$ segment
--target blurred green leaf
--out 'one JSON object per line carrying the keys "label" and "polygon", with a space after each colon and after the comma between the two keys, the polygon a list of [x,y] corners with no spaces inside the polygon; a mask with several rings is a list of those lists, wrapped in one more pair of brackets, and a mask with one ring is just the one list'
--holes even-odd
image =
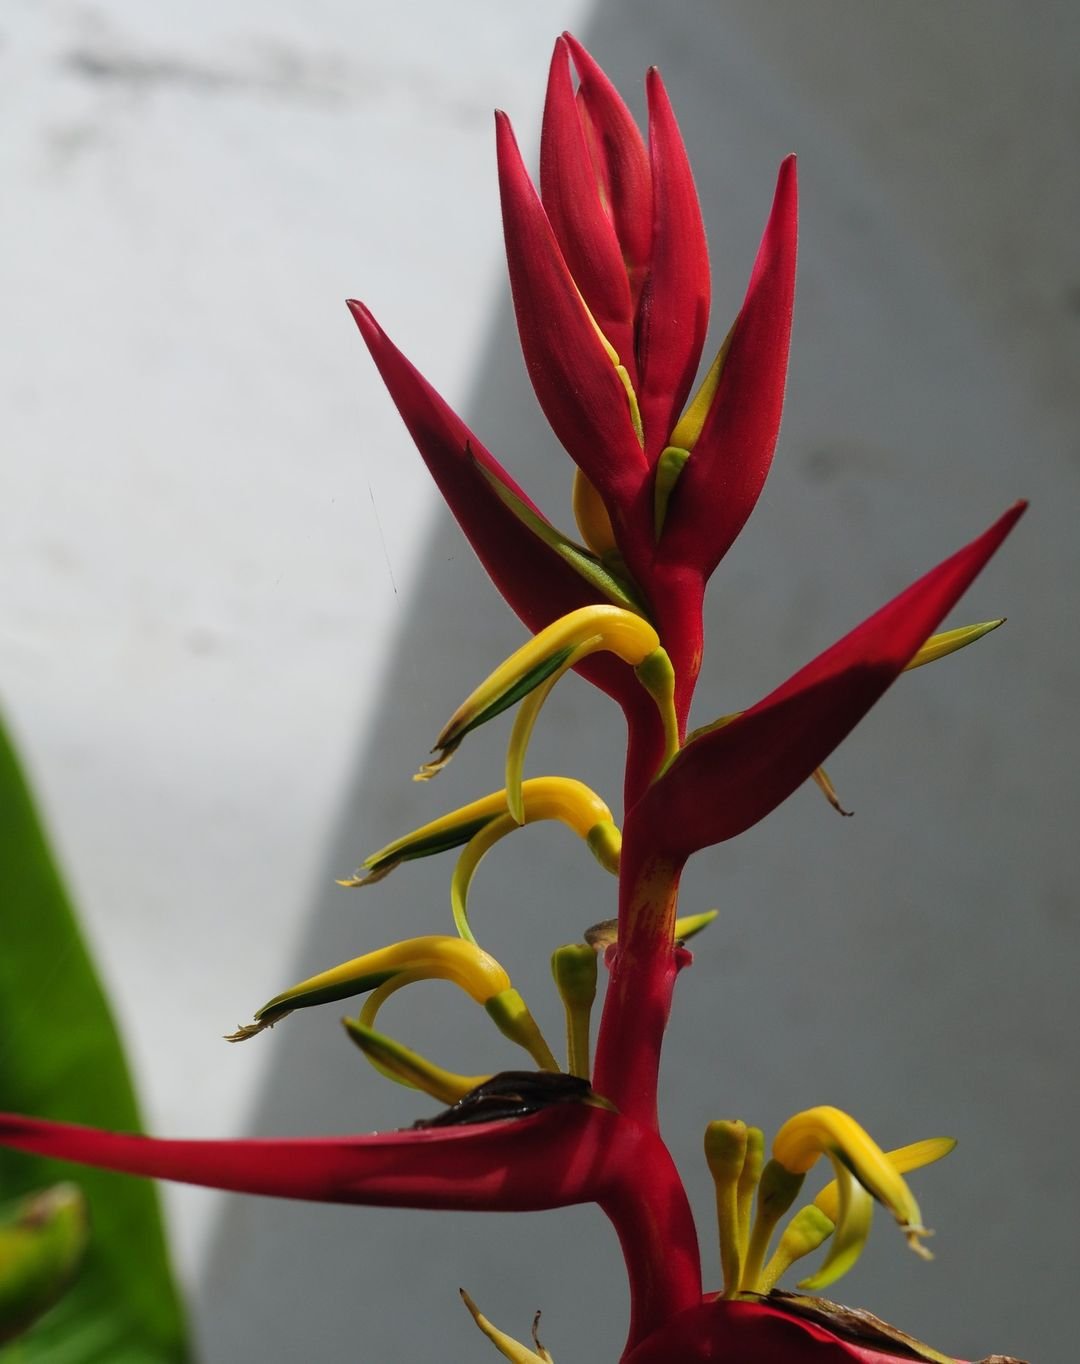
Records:
{"label": "blurred green leaf", "polygon": [[63,1183],[0,1208],[0,1343],[6,1343],[24,1332],[39,1316],[55,1304],[74,1278],[88,1242],[88,1217],[85,1197],[75,1184]]}
{"label": "blurred green leaf", "polygon": [[[130,1131],[140,1130],[138,1109],[115,1023],[81,936],[12,748],[0,725],[0,1109]],[[65,1177],[80,1187],[90,1208],[90,1241],[79,1275],[55,1307],[14,1344],[0,1349],[0,1364],[181,1364],[189,1358],[182,1310],[169,1265],[156,1189],[148,1182],[0,1150],[0,1201],[35,1192]]]}

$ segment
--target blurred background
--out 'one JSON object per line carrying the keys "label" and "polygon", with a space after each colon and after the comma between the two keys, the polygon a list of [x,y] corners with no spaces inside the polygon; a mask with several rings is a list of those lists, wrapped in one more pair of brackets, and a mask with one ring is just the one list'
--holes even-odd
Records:
{"label": "blurred background", "polygon": [[[314,971],[403,936],[447,929],[449,859],[418,863],[358,897],[333,886],[374,847],[498,784],[505,723],[475,735],[432,787],[408,779],[457,701],[523,637],[437,499],[342,304],[357,295],[554,519],[569,527],[570,466],[541,421],[519,358],[504,280],[490,114],[504,106],[534,156],[551,42],[572,26],[640,112],[645,67],[660,64],[691,152],[712,246],[715,348],[739,305],[782,155],[798,151],[803,203],[799,290],[786,415],[773,474],[756,514],[713,582],[697,724],[752,702],[1023,495],[1033,508],[950,624],[1008,615],[1009,625],[962,655],[903,679],[829,764],[851,821],[807,788],[744,838],[696,858],[685,883],[684,910],[722,909],[680,985],[667,1051],[664,1126],[696,1199],[710,1283],[718,1277],[700,1131],[711,1117],[740,1116],[771,1131],[798,1108],[827,1101],[851,1110],[886,1147],[945,1131],[961,1138],[957,1154],[916,1180],[939,1258],[923,1266],[882,1217],[864,1260],[835,1293],[964,1358],[1002,1351],[1050,1364],[1070,1364],[1076,1193],[1075,707],[1080,677],[1072,617],[1077,551],[1077,11],[1062,0],[866,6],[847,0],[698,3],[404,4],[222,0],[150,7],[127,0],[8,0],[0,25],[5,450],[0,468],[0,690],[128,1040],[150,1130],[188,1136],[361,1131],[405,1125],[434,1106],[377,1078],[339,1032],[336,1010],[312,1011],[242,1048],[219,1040],[271,994]],[[511,1218],[332,1209],[166,1189],[166,1207],[205,1362],[475,1358],[485,1351],[455,1294],[463,1283],[498,1325],[524,1338],[536,1307],[559,1362],[615,1358],[625,1330],[626,1293],[614,1238],[595,1209]],[[537,827],[499,849],[479,873],[472,917],[552,1033],[560,1030],[547,956],[611,910],[611,883],[563,830]],[[566,772],[616,800],[622,723],[608,701],[572,677],[553,695],[531,752],[530,771]],[[481,1015],[436,983],[386,1010],[387,1030],[458,1069],[517,1064]]]}

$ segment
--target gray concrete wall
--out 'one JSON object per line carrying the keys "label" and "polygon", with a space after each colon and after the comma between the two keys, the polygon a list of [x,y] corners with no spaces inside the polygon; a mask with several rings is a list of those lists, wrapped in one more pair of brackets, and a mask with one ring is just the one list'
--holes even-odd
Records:
{"label": "gray concrete wall", "polygon": [[[498,102],[534,134],[551,38],[571,22],[627,92],[660,63],[691,149],[712,243],[718,336],[738,305],[780,156],[799,151],[803,204],[800,280],[788,405],[775,471],[755,517],[714,580],[699,719],[748,704],[1023,494],[1033,510],[957,612],[956,623],[1008,614],[1008,627],[962,656],[903,680],[830,763],[855,819],[841,821],[808,788],[745,838],[696,859],[683,903],[723,908],[680,987],[667,1053],[664,1124],[700,1208],[706,1263],[715,1255],[699,1133],[709,1117],[738,1114],[771,1130],[798,1107],[829,1101],[849,1109],[887,1144],[952,1131],[960,1150],[917,1182],[939,1259],[929,1268],[908,1255],[884,1218],[840,1294],[965,1357],[1002,1349],[1048,1364],[1071,1364],[1070,1269],[1075,1260],[1075,691],[1077,257],[1075,11],[1062,4],[693,3],[462,9],[199,5],[165,16],[119,1],[94,8],[17,5],[5,17],[3,97],[11,115],[3,221],[11,361],[3,391],[13,434],[4,461],[0,686],[41,788],[129,1031],[157,1131],[341,1132],[402,1125],[427,1108],[366,1072],[328,1017],[302,1017],[241,1050],[215,1040],[279,985],[365,948],[444,924],[448,864],[418,863],[354,903],[330,881],[400,830],[496,784],[502,733],[478,734],[432,789],[406,779],[451,707],[522,636],[431,494],[338,302],[357,292],[555,518],[567,522],[568,467],[535,412],[501,284],[488,107]],[[170,1198],[206,1361],[466,1359],[484,1352],[455,1297],[462,1282],[503,1327],[524,1335],[535,1307],[545,1308],[545,1340],[561,1362],[612,1357],[622,1336],[626,1300],[612,1236],[591,1210],[510,1219],[336,1210],[196,1194]],[[533,829],[484,864],[474,917],[554,1032],[546,954],[608,911],[610,886],[559,830]],[[549,703],[532,770],[566,771],[614,794],[620,727],[607,704],[574,678]],[[507,1055],[474,1014],[436,985],[387,1019],[449,1064],[503,1066]]]}

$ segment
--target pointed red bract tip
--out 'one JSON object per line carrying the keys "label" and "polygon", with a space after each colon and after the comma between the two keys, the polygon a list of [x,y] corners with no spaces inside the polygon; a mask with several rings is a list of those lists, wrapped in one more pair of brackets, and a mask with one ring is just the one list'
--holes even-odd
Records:
{"label": "pointed red bract tip", "polygon": [[697,565],[708,577],[730,547],[756,504],[769,470],[781,421],[793,313],[798,231],[797,171],[795,158],[789,155],[780,165],[773,202],[758,251],[744,302],[737,319],[716,394],[690,458],[673,492],[658,552],[665,561]]}
{"label": "pointed red bract tip", "polygon": [[571,33],[563,33],[581,81],[579,94],[595,133],[593,150],[603,167],[603,178],[610,195],[610,213],[626,264],[635,307],[648,270],[652,238],[651,172],[645,144],[633,116],[613,84],[592,56]]}
{"label": "pointed red bract tip", "polygon": [[654,460],[666,445],[695,379],[708,327],[711,287],[707,242],[697,192],[685,146],[659,72],[652,67],[647,80],[649,112],[649,146],[653,191],[653,228],[650,269],[641,300],[637,325],[637,347],[641,377],[639,394],[649,460]]}
{"label": "pointed red bract tip", "polygon": [[634,347],[633,310],[627,269],[611,218],[602,203],[600,179],[588,143],[571,75],[569,46],[561,37],[556,43],[549,73],[540,147],[540,189],[543,205],[569,271],[594,317],[627,368],[633,382],[636,377]]}
{"label": "pointed red bract tip", "polygon": [[509,120],[500,117],[496,122],[498,167],[506,250],[514,307],[524,358],[536,395],[557,437],[600,494],[616,524],[642,484],[646,470],[645,459],[634,430],[627,393],[599,337],[570,274],[540,200],[525,167]]}

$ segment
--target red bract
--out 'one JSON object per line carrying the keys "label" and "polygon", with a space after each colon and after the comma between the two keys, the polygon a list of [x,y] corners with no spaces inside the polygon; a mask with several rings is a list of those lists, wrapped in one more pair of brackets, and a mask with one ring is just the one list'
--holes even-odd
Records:
{"label": "red bract", "polygon": [[624,1358],[623,1364],[697,1364],[701,1361],[761,1361],[766,1364],[896,1364],[899,1359],[917,1360],[916,1354],[899,1354],[896,1348],[886,1352],[858,1342],[842,1338],[818,1324],[792,1316],[780,1308],[765,1302],[707,1300],[675,1318]]}
{"label": "red bract", "polygon": [[[595,1201],[608,1214],[620,1239],[633,1296],[632,1340],[643,1338],[700,1298],[700,1271],[694,1226],[683,1188],[666,1148],[655,1134],[602,1109],[568,1104],[531,1117],[479,1125],[348,1137],[219,1141],[161,1140],[0,1114],[0,1143],[42,1156],[230,1191],[332,1203],[469,1211],[538,1211]],[[666,1272],[658,1277],[654,1267],[662,1259]],[[648,1197],[641,1196],[647,1178]]]}
{"label": "red bract", "polygon": [[1026,507],[1021,501],[976,539],[930,571],[752,707],[731,720],[693,735],[664,775],[653,784],[629,816],[647,829],[650,852],[681,864],[693,852],[737,836],[768,814],[811,775],[894,681],[1000,545]]}
{"label": "red bract", "polygon": [[632,501],[646,474],[646,461],[633,422],[627,391],[570,274],[542,205],[525,168],[507,117],[499,112],[496,121],[500,189],[510,280],[522,349],[532,383],[548,421],[571,457],[600,493],[614,521]]}
{"label": "red bract", "polygon": [[[387,388],[444,499],[482,563],[512,609],[533,632],[572,610],[606,600],[567,561],[527,529],[495,492],[492,478],[503,484],[542,520],[542,514],[492,455],[386,335],[364,304],[351,300],[350,309]],[[581,670],[598,686],[625,705],[640,707],[639,690],[626,668],[615,660],[605,656],[588,662]]]}
{"label": "red bract", "polygon": [[675,490],[656,554],[662,561],[696,565],[707,579],[732,544],[755,505],[768,473],[780,427],[793,311],[798,223],[796,163],[790,156],[781,165],[773,205],[758,252],[744,302],[727,342],[716,392]]}
{"label": "red bract", "polygon": [[652,463],[667,444],[697,374],[707,331],[711,296],[708,250],[696,189],[686,152],[660,73],[654,68],[648,73],[649,143],[653,190],[653,229],[650,258],[636,326],[636,346],[640,376],[640,401],[647,455]]}
{"label": "red bract", "polygon": [[[568,268],[588,307],[636,382],[634,327],[635,303],[622,248],[610,210],[610,187],[605,165],[597,165],[589,145],[591,129],[583,102],[580,107],[571,76],[568,45],[562,38],[556,44],[549,75],[540,150],[540,182],[542,203]],[[642,148],[643,184],[635,194],[649,193],[648,169]],[[640,136],[627,111],[631,138],[640,146]]]}
{"label": "red bract", "polygon": [[[764,1133],[735,1119],[709,1123],[704,1150],[716,1187],[724,1296],[703,1298],[696,1231],[683,1185],[659,1132],[656,1085],[676,976],[692,959],[681,943],[711,917],[677,918],[678,881],[688,856],[749,829],[813,774],[830,789],[818,766],[901,673],[983,636],[997,621],[927,639],[1018,520],[1022,503],[748,710],[684,735],[701,660],[703,587],[755,505],[769,468],[780,422],[792,314],[797,228],[795,161],[785,161],[742,311],[688,407],[707,329],[710,271],[698,199],[682,140],[658,72],[648,73],[648,150],[627,109],[594,60],[568,35],[557,43],[548,81],[538,196],[504,115],[497,115],[498,164],[511,288],[526,367],[552,429],[579,467],[574,506],[585,548],[561,535],[357,302],[349,306],[393,400],[443,496],[494,582],[535,636],[479,685],[451,716],[420,776],[433,778],[472,729],[519,702],[502,789],[431,821],[367,857],[343,886],[366,887],[411,860],[461,849],[450,891],[458,937],[430,934],[337,965],[276,995],[229,1039],[243,1042],[297,1010],[366,994],[359,1017],[345,1021],[350,1038],[380,1070],[450,1105],[431,1126],[378,1136],[235,1142],[156,1141],[0,1114],[0,1143],[43,1155],[238,1191],[346,1203],[510,1211],[596,1202],[618,1231],[633,1303],[624,1363],[877,1364],[899,1357],[943,1360],[931,1350],[898,1355],[841,1310],[777,1294],[773,1285],[793,1262],[834,1239],[808,1287],[826,1287],[856,1259],[867,1236],[872,1198],[888,1209],[916,1251],[927,1232],[904,1174],[947,1154],[954,1143],[940,1137],[884,1151],[852,1117],[826,1105],[798,1113],[779,1128],[766,1163]],[[565,1073],[505,969],[477,944],[464,903],[475,869],[500,841],[537,819],[560,819],[618,880],[618,916],[555,952],[552,969],[568,1023]],[[620,702],[628,724],[623,831],[605,800],[574,779],[523,777],[528,738],[550,689],[574,666]],[[450,1073],[374,1030],[375,1016],[388,995],[430,977],[453,982],[542,1068],[481,1077]],[[771,1238],[818,1157],[832,1162],[837,1179],[794,1214],[770,1257]],[[592,1066],[590,1025],[600,956],[611,972]],[[545,1359],[515,1344],[509,1358]]]}

